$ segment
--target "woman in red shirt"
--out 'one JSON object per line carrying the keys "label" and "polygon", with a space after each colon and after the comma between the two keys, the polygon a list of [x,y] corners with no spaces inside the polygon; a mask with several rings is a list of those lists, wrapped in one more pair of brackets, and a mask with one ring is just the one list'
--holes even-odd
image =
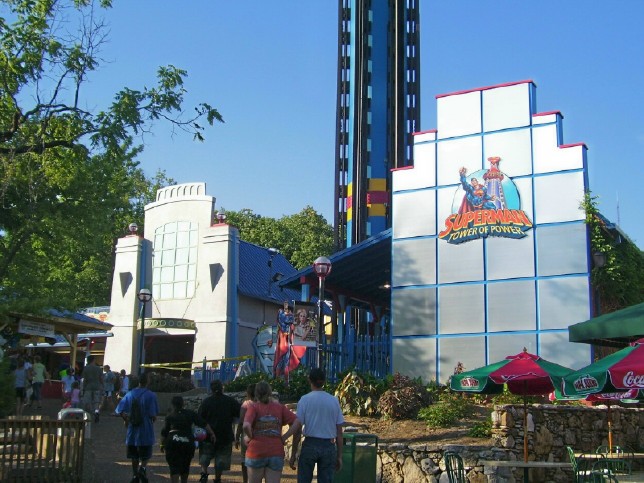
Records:
{"label": "woman in red shirt", "polygon": [[244,436],[244,441],[247,446],[245,464],[248,470],[249,483],[259,483],[263,480],[267,483],[278,483],[281,478],[285,456],[282,438],[282,428],[285,424],[290,426],[297,421],[296,415],[282,404],[271,399],[272,390],[268,382],[262,381],[256,384],[255,391],[256,402],[248,407],[243,424]]}

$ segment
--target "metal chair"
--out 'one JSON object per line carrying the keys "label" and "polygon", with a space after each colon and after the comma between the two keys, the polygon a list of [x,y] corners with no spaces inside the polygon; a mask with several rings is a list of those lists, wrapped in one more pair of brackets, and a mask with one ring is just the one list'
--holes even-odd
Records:
{"label": "metal chair", "polygon": [[592,459],[584,456],[583,454],[578,457],[576,457],[573,449],[569,446],[566,447],[573,470],[574,479],[574,483],[584,483],[591,482],[592,464]]}
{"label": "metal chair", "polygon": [[617,478],[612,470],[612,462],[607,459],[603,458],[598,460],[593,463],[591,471],[589,480],[586,480],[592,483],[605,483],[603,482],[619,483]]}
{"label": "metal chair", "polygon": [[620,474],[632,474],[632,462],[634,458],[633,452],[629,449],[618,446],[614,446],[610,447],[603,445],[596,448],[596,453],[605,455],[609,463],[610,468],[613,473]]}
{"label": "metal chair", "polygon": [[449,483],[467,483],[467,481],[463,461],[460,455],[454,452],[450,451],[446,451],[444,454],[445,465]]}

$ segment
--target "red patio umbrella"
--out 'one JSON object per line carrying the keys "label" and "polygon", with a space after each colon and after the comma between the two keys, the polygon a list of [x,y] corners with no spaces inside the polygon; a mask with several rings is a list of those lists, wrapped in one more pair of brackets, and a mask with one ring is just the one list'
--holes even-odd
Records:
{"label": "red patio umbrella", "polygon": [[469,371],[453,375],[450,382],[450,387],[456,391],[493,394],[502,392],[505,384],[511,393],[523,396],[524,416],[524,460],[528,461],[527,420],[527,396],[533,396],[546,395],[554,391],[558,392],[561,385],[561,379],[573,370],[548,361],[539,356],[529,353],[525,348],[521,353],[507,357],[502,361]]}

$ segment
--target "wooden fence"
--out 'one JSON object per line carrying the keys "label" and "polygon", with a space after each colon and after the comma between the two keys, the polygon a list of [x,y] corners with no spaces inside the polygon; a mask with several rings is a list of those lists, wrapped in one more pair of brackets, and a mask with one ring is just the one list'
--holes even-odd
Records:
{"label": "wooden fence", "polygon": [[58,482],[73,483],[82,481],[85,432],[85,421],[76,419],[56,420],[36,416],[0,420],[0,482]]}

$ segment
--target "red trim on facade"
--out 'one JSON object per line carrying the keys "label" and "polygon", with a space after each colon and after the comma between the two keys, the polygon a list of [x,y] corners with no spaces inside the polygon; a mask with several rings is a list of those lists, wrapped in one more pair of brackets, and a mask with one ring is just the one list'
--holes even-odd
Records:
{"label": "red trim on facade", "polygon": [[390,170],[391,172],[398,171],[413,169],[415,167],[412,165],[408,166],[405,166],[401,167],[393,168]]}
{"label": "red trim on facade", "polygon": [[550,115],[555,114],[556,114],[562,117],[562,118],[564,117],[561,113],[560,111],[547,111],[549,112],[536,113],[532,115],[533,117]]}
{"label": "red trim on facade", "polygon": [[558,146],[560,149],[573,147],[580,146],[585,147],[583,148],[588,149],[587,145],[585,143],[581,142],[579,143],[567,144]]}
{"label": "red trim on facade", "polygon": [[420,135],[430,133],[437,133],[437,129],[431,129],[429,130],[417,132],[412,133],[413,136],[418,135]]}
{"label": "red trim on facade", "polygon": [[464,94],[472,92],[480,91],[489,90],[497,88],[506,87],[527,83],[535,83],[531,80],[523,80],[521,81],[512,82],[496,85],[483,87],[460,91],[453,92],[449,93],[436,95],[436,99],[456,95]]}

